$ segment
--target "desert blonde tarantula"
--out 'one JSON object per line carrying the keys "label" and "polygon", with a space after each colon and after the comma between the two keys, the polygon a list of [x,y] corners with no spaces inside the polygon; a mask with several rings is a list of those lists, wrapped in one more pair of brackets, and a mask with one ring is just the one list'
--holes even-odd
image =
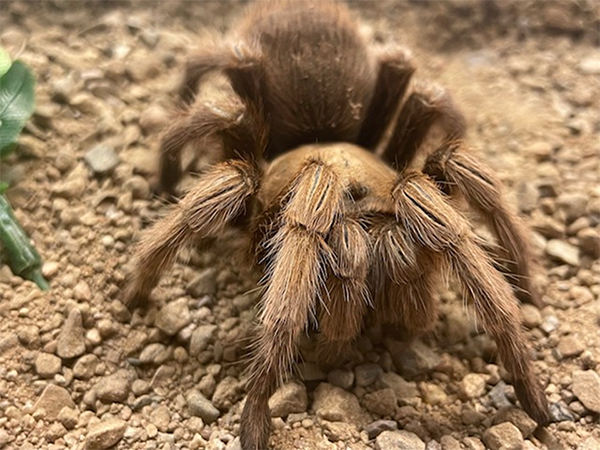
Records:
{"label": "desert blonde tarantula", "polygon": [[[520,405],[541,425],[549,421],[547,400],[533,370],[515,296],[507,279],[512,281],[525,300],[539,305],[539,298],[530,285],[530,255],[521,224],[502,199],[499,180],[462,141],[466,123],[443,89],[411,82],[414,70],[407,52],[398,46],[369,44],[344,3],[328,1],[273,1],[252,3],[238,27],[221,46],[205,49],[188,62],[180,95],[187,107],[165,132],[162,141],[160,179],[163,190],[173,194],[182,175],[181,154],[184,145],[211,135],[222,140],[222,161],[203,174],[192,189],[167,216],[146,233],[136,252],[136,264],[123,295],[130,307],[145,303],[150,293],[183,246],[219,235],[228,224],[241,224],[251,237],[257,265],[264,271],[265,287],[259,306],[259,334],[253,354],[247,397],[241,420],[241,441],[243,450],[267,449],[271,422],[268,401],[296,355],[299,336],[309,327],[318,327],[322,354],[334,358],[354,340],[369,321],[400,327],[413,336],[431,329],[437,316],[433,293],[440,274],[450,273],[459,281],[486,331],[495,339],[501,360],[511,376]],[[461,197],[484,218],[497,239],[502,259],[509,262],[504,276],[477,240],[468,221],[449,200]],[[216,105],[194,100],[201,79],[214,70],[226,75],[237,98]],[[433,127],[444,134],[440,146],[427,152],[424,142]],[[412,167],[418,155],[426,159],[420,170]]]}

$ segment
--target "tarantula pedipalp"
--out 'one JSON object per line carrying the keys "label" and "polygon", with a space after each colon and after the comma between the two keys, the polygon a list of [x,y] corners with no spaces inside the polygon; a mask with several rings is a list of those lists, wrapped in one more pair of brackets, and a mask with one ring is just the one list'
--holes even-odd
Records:
{"label": "tarantula pedipalp", "polygon": [[[299,336],[311,323],[319,326],[322,353],[331,356],[354,340],[368,320],[399,326],[414,336],[431,328],[437,314],[432,295],[439,273],[451,272],[462,285],[486,331],[492,335],[523,407],[540,425],[549,422],[547,403],[532,368],[515,298],[508,282],[478,243],[467,220],[445,197],[460,195],[487,220],[510,264],[507,278],[515,279],[528,301],[538,301],[529,283],[529,254],[520,223],[503,202],[497,177],[463,144],[464,120],[443,91],[418,85],[407,95],[409,82],[414,70],[405,52],[397,46],[369,47],[344,3],[333,2],[276,2],[253,3],[229,46],[205,51],[190,61],[180,96],[190,105],[163,135],[161,161],[161,184],[171,194],[181,176],[180,162],[183,145],[213,134],[223,142],[223,161],[207,172],[173,210],[146,234],[136,253],[136,269],[130,276],[123,298],[130,307],[144,302],[181,247],[218,234],[230,223],[246,223],[258,264],[265,272],[265,289],[260,304],[260,326],[241,425],[242,449],[267,449],[270,424],[268,400],[293,361]],[[210,105],[192,99],[199,82],[210,70],[225,73],[244,108],[240,113],[228,104]],[[410,169],[432,127],[440,125],[446,137],[437,149],[426,156],[422,170]],[[389,127],[391,134],[379,155],[374,152]]]}

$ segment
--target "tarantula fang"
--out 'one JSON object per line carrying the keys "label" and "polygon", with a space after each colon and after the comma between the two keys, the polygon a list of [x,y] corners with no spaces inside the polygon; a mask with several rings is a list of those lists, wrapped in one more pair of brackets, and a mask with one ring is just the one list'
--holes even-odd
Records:
{"label": "tarantula fang", "polygon": [[[333,358],[353,341],[369,321],[400,327],[413,337],[430,329],[436,320],[436,306],[433,293],[441,274],[449,273],[458,280],[484,328],[496,341],[500,358],[511,376],[520,404],[541,426],[549,422],[548,404],[533,369],[525,336],[521,329],[517,300],[507,280],[514,280],[526,300],[539,304],[539,298],[530,283],[530,254],[520,220],[505,206],[499,180],[464,143],[465,121],[443,90],[416,83],[408,89],[414,70],[407,52],[398,46],[370,44],[359,32],[359,26],[343,2],[254,2],[240,24],[222,45],[206,49],[189,61],[180,95],[187,108],[163,134],[160,177],[163,189],[173,194],[181,175],[181,151],[186,144],[211,135],[222,141],[221,161],[201,176],[192,190],[145,235],[136,252],[136,264],[124,292],[124,302],[131,307],[144,304],[164,271],[171,267],[180,248],[219,235],[227,225],[242,223],[253,242],[252,251],[267,280],[259,308],[260,330],[253,353],[247,397],[241,420],[241,441],[243,450],[267,449],[271,422],[268,400],[295,359],[298,339],[309,325],[318,326],[322,354]],[[450,200],[460,196],[483,217],[498,240],[502,258],[511,262],[503,276],[474,234],[470,223]],[[211,71],[223,72],[243,107],[241,112],[226,102],[215,107],[193,99],[201,80]],[[445,134],[436,150],[428,152],[424,144],[433,127]],[[420,170],[414,163],[420,154],[426,158]]]}

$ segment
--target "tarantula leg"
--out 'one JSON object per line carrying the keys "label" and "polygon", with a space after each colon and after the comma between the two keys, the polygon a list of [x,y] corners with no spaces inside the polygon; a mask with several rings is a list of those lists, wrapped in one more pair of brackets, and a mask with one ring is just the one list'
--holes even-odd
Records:
{"label": "tarantula leg", "polygon": [[199,53],[192,56],[186,63],[184,78],[179,91],[179,96],[185,106],[192,104],[197,93],[200,80],[209,73],[215,71],[220,70],[229,65],[231,61],[231,55],[222,49],[218,49],[214,51]]}
{"label": "tarantula leg", "polygon": [[245,44],[239,42],[231,46],[219,46],[215,49],[194,55],[187,61],[184,74],[184,79],[180,87],[179,96],[184,105],[191,105],[194,101],[198,88],[201,79],[205,77],[208,73],[222,70],[228,75],[232,82],[234,90],[242,97],[249,96],[253,96],[251,90],[254,88],[253,83],[248,84],[248,76],[245,81],[240,81],[237,75],[243,72],[248,72],[257,68],[259,59],[257,52],[248,48]]}
{"label": "tarantula leg", "polygon": [[523,301],[531,303],[538,307],[543,307],[544,303],[537,289],[532,285],[531,274],[531,268],[533,257],[526,238],[525,228],[520,218],[512,212],[504,200],[501,190],[501,183],[489,168],[460,142],[450,141],[444,143],[428,157],[425,165],[424,172],[451,189],[455,189],[464,196],[470,206],[479,212],[489,227],[497,237],[500,248],[496,249],[499,259],[506,263],[507,277],[517,289],[517,296]]}
{"label": "tarantula leg", "polygon": [[400,172],[410,165],[427,136],[432,127],[437,124],[441,125],[446,139],[456,139],[464,136],[466,128],[465,120],[462,114],[454,105],[449,95],[442,88],[432,85],[418,85],[407,99],[401,109],[394,127],[393,133],[382,154],[382,158]]}
{"label": "tarantula leg", "polygon": [[241,161],[229,161],[218,165],[204,175],[193,190],[191,190],[171,212],[146,232],[136,251],[135,258],[135,269],[128,278],[122,301],[130,308],[145,304],[152,289],[156,286],[162,273],[172,265],[179,250],[197,239],[216,235],[228,223],[243,212],[247,201],[257,190],[259,177],[258,170],[249,163]]}
{"label": "tarantula leg", "polygon": [[423,175],[410,171],[399,182],[391,195],[395,201],[397,218],[403,223],[411,239],[423,246],[443,255],[452,271],[458,278],[472,302],[485,330],[493,337],[497,344],[500,357],[506,369],[512,376],[516,394],[524,409],[540,426],[549,423],[548,405],[542,388],[535,375],[529,354],[529,350],[520,322],[518,305],[510,286],[499,272],[494,269],[490,259],[476,242],[474,235],[463,216],[448,204],[434,184]]}
{"label": "tarantula leg", "polygon": [[281,380],[285,377],[296,353],[297,339],[315,316],[317,298],[324,284],[325,266],[333,257],[324,239],[339,215],[343,197],[342,187],[334,173],[319,161],[308,162],[293,182],[281,216],[281,226],[269,244],[269,262],[267,270],[267,288],[260,304],[261,310],[259,316],[261,327],[252,362],[246,402],[241,419],[241,441],[243,450],[263,450],[267,448],[270,429],[270,416],[268,400]]}
{"label": "tarantula leg", "polygon": [[427,331],[434,325],[437,314],[437,308],[433,296],[437,273],[439,257],[435,257],[430,251],[418,248],[402,228],[390,219],[386,219],[372,226],[371,232],[375,240],[374,253],[373,281],[376,288],[376,303],[374,312],[377,323],[400,325],[402,332],[407,333],[403,340],[408,340]]}
{"label": "tarantula leg", "polygon": [[391,49],[385,48],[380,51],[379,60],[379,70],[373,95],[358,137],[357,144],[366,149],[374,150],[382,138],[407,90],[410,81],[415,70],[410,61],[410,55],[407,50],[397,47]]}
{"label": "tarantula leg", "polygon": [[327,242],[336,260],[330,262],[331,266],[323,302],[323,306],[320,310],[318,323],[321,334],[319,344],[317,348],[319,360],[329,363],[335,363],[345,356],[352,342],[361,331],[367,309],[371,302],[368,286],[368,274],[371,263],[371,246],[368,234],[356,220],[350,218],[346,218],[339,221],[331,230]]}
{"label": "tarantula leg", "polygon": [[165,132],[162,138],[160,160],[160,184],[163,190],[170,194],[174,194],[176,184],[182,176],[181,159],[181,153],[185,145],[193,141],[212,135],[219,135],[223,141],[226,158],[240,157],[251,160],[263,152],[266,141],[267,128],[257,111],[251,107],[243,108],[241,104],[232,102],[218,107],[207,104],[196,104],[189,110],[183,113]]}

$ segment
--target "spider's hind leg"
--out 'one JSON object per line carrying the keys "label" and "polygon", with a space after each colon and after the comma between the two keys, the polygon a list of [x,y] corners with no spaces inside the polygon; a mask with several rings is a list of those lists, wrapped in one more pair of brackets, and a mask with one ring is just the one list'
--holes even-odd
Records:
{"label": "spider's hind leg", "polygon": [[400,172],[407,168],[414,160],[434,126],[440,126],[445,139],[458,139],[464,136],[466,129],[465,119],[460,111],[456,108],[447,92],[439,86],[416,83],[415,87],[402,106],[394,125],[392,134],[381,156],[383,160]]}
{"label": "spider's hind leg", "polygon": [[499,248],[495,251],[502,264],[506,266],[506,276],[517,289],[517,296],[523,301],[533,304],[538,307],[543,307],[543,302],[531,279],[531,269],[533,258],[527,239],[524,225],[519,217],[510,210],[503,197],[501,190],[501,183],[492,171],[460,141],[448,141],[443,144],[427,158],[424,171],[452,194],[456,191],[466,199],[470,207],[478,212],[498,239]]}
{"label": "spider's hind leg", "polygon": [[409,51],[400,47],[382,47],[377,53],[379,67],[374,92],[357,140],[357,145],[370,150],[375,150],[398,108],[406,92],[415,69],[410,62],[410,56]]}
{"label": "spider's hind leg", "polygon": [[[215,136],[221,139],[223,146],[222,160],[241,156],[247,159],[255,159],[261,157],[267,141],[268,127],[264,114],[260,86],[262,68],[258,53],[241,45],[232,50],[208,53],[190,60],[186,72],[186,80],[181,95],[187,106],[164,132],[161,139],[159,175],[160,187],[167,194],[174,195],[176,186],[183,174],[181,163],[181,154],[186,145],[210,136]],[[193,104],[193,95],[201,78],[208,72],[214,70],[221,70],[228,78],[235,93],[240,99],[224,99],[217,104],[204,103],[199,100]]]}

